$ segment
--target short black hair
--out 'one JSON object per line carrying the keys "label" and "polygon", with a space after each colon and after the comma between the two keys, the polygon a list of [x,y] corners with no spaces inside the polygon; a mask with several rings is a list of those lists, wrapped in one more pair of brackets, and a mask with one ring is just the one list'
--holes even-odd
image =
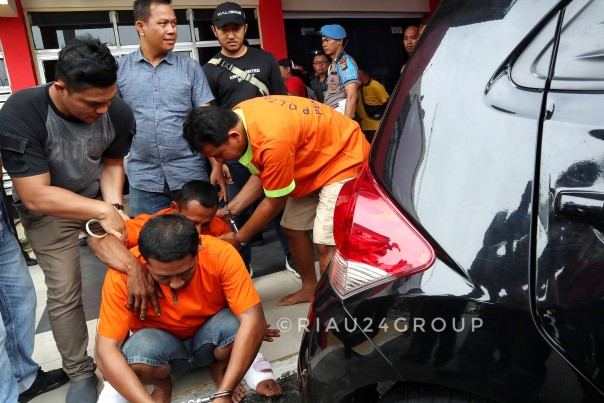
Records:
{"label": "short black hair", "polygon": [[365,63],[360,61],[356,61],[357,66],[357,70],[361,70],[365,72],[366,74],[371,75],[370,72],[370,71],[367,67]]}
{"label": "short black hair", "polygon": [[68,90],[76,92],[84,90],[90,87],[106,88],[116,83],[117,77],[118,64],[108,48],[97,39],[89,35],[82,35],[67,43],[63,49],[59,52],[55,73],[55,79],[63,82]]}
{"label": "short black hair", "polygon": [[198,201],[203,207],[210,208],[218,207],[218,193],[214,185],[207,181],[197,180],[193,180],[184,184],[179,192],[175,201],[180,208],[184,207],[191,201]]}
{"label": "short black hair", "polygon": [[199,106],[192,109],[189,113],[183,125],[183,136],[194,153],[200,152],[204,146],[209,145],[217,147],[227,143],[229,130],[235,127],[239,121],[237,114],[230,110],[224,108],[213,106]]}
{"label": "short black hair", "polygon": [[330,57],[324,53],[322,52],[318,52],[314,54],[312,60],[314,61],[317,56],[321,56],[326,58],[328,62],[329,60],[330,62]]}
{"label": "short black hair", "polygon": [[172,1],[170,0],[135,0],[133,4],[134,18],[134,22],[138,21],[147,22],[151,14],[151,5],[155,3],[160,4],[171,5]]}
{"label": "short black hair", "polygon": [[200,238],[193,222],[185,216],[178,214],[163,214],[150,219],[143,227],[139,236],[139,251],[145,260],[154,259],[161,262],[170,262],[182,259],[188,256],[194,256],[198,253],[198,249],[200,244]]}

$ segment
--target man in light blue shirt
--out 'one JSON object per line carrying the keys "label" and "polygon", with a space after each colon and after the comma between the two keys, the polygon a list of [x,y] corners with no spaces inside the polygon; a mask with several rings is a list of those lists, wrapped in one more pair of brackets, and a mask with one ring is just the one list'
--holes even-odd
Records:
{"label": "man in light blue shirt", "polygon": [[132,109],[136,118],[137,130],[127,160],[127,173],[129,181],[130,205],[135,216],[144,213],[151,214],[168,207],[183,185],[190,180],[209,180],[207,160],[191,152],[182,136],[182,125],[188,113],[193,107],[209,104],[214,98],[201,67],[195,60],[172,51],[176,42],[178,30],[176,16],[169,0],[135,0],[134,5],[134,15],[141,45],[138,50],[119,59],[118,82],[118,95],[127,102]]}

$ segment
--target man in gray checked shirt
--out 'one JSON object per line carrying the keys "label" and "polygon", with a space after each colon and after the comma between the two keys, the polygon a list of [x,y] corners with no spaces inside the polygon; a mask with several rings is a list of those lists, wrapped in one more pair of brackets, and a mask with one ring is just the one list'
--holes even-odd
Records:
{"label": "man in gray checked shirt", "polygon": [[140,40],[140,49],[119,59],[118,82],[118,94],[133,109],[138,129],[127,160],[127,174],[129,182],[130,205],[135,216],[144,213],[151,214],[168,207],[184,184],[191,180],[209,180],[205,158],[191,152],[182,136],[182,125],[189,111],[194,107],[208,104],[214,98],[200,64],[193,59],[173,52],[178,32],[176,16],[169,0],[136,0],[133,5],[134,9],[135,26]]}

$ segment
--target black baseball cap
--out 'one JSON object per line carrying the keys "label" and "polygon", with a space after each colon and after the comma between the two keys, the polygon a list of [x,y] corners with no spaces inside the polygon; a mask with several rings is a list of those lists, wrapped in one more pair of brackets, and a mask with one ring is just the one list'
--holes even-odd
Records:
{"label": "black baseball cap", "polygon": [[232,2],[224,2],[216,7],[213,14],[212,20],[212,24],[218,28],[222,28],[224,26],[229,23],[233,23],[239,25],[245,25],[246,21],[244,12],[240,5],[236,3]]}
{"label": "black baseball cap", "polygon": [[295,67],[294,63],[291,59],[287,58],[283,58],[285,59],[281,59],[278,61],[278,65],[284,67],[290,67],[292,70],[296,68]]}

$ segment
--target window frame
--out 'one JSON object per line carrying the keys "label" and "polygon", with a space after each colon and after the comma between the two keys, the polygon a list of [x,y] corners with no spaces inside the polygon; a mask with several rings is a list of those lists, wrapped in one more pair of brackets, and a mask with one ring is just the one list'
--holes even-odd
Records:
{"label": "window frame", "polygon": [[[194,14],[196,10],[207,12],[208,9],[200,8],[184,8],[186,13],[187,23],[189,27],[191,40],[190,42],[176,42],[173,52],[184,52],[188,53],[190,57],[202,64],[207,60],[200,60],[199,55],[199,48],[205,48],[220,47],[218,40],[209,40],[197,41],[195,35]],[[117,10],[92,10],[88,11],[75,11],[84,13],[89,12],[108,11],[116,42],[116,46],[107,46],[112,54],[117,57],[133,52],[139,48],[139,44],[133,45],[121,45],[120,35],[118,25]],[[60,49],[33,49],[33,53],[37,70],[39,81],[42,84],[53,80],[53,77],[46,77],[44,66],[44,62],[49,61],[57,60]],[[33,11],[28,13],[29,21],[28,31],[33,44],[33,27],[31,14],[36,13],[43,13],[40,11]],[[246,38],[250,45],[257,46],[261,45],[260,38]],[[249,15],[257,16],[257,8],[253,7],[244,8]],[[260,24],[256,17],[252,22],[257,25],[257,32],[260,33]],[[184,10],[179,8],[175,8],[175,10]]]}

